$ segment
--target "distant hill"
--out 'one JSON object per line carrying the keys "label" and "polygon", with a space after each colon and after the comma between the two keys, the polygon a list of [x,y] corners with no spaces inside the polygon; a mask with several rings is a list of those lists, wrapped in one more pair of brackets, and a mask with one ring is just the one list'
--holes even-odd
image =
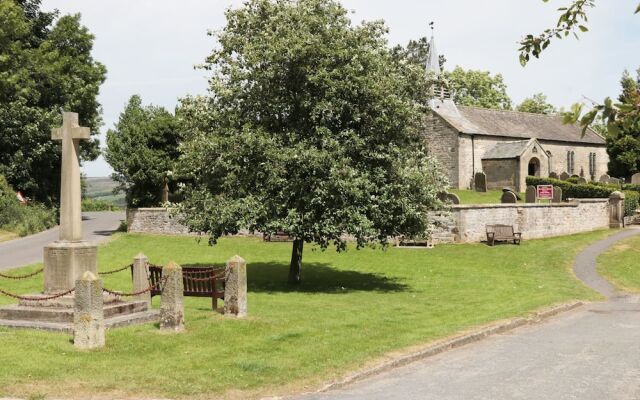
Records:
{"label": "distant hill", "polygon": [[119,185],[109,177],[90,177],[85,179],[87,186],[86,191],[87,197],[110,202],[121,207],[125,207],[126,205],[125,197],[124,193],[113,194],[113,190]]}

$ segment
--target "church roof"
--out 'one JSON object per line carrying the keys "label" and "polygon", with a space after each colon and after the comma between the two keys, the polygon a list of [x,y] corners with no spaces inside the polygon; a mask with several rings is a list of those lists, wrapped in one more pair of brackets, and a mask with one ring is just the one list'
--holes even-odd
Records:
{"label": "church roof", "polygon": [[529,140],[522,140],[524,141],[503,142],[499,142],[492,148],[484,154],[483,159],[509,159],[518,157],[525,151],[528,146],[530,142]]}
{"label": "church roof", "polygon": [[592,129],[588,129],[582,138],[582,128],[576,124],[570,125],[564,124],[561,115],[549,115],[487,109],[463,106],[457,106],[450,101],[438,102],[432,106],[433,110],[461,133],[477,135],[483,135],[527,139],[533,138],[541,140],[605,145],[605,140]]}

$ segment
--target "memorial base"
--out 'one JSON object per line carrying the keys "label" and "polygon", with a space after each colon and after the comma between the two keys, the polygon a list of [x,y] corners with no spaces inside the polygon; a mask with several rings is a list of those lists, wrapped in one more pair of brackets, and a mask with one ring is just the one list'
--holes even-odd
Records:
{"label": "memorial base", "polygon": [[97,276],[97,246],[85,241],[70,242],[68,241],[56,241],[44,247],[44,294],[54,294],[66,291],[74,287],[76,281],[84,272],[89,271]]}

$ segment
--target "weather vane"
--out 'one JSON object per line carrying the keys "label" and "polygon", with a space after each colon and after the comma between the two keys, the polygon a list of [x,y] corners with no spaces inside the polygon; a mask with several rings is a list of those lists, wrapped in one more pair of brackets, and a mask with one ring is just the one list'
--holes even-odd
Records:
{"label": "weather vane", "polygon": [[430,21],[432,22],[429,22],[429,26],[432,32],[432,36],[433,35],[434,29],[434,25],[435,25],[434,21]]}

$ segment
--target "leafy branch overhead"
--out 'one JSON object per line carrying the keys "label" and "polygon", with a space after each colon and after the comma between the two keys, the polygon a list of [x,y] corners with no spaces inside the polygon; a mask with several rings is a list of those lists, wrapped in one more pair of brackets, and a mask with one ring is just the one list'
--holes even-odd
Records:
{"label": "leafy branch overhead", "polygon": [[[568,7],[562,7],[558,9],[561,13],[557,23],[555,27],[547,29],[539,35],[528,34],[520,42],[520,63],[524,66],[531,60],[531,56],[538,58],[541,54],[551,43],[552,39],[561,39],[573,35],[579,39],[578,32],[586,32],[589,30],[587,26],[588,20],[587,9],[595,7],[595,0],[574,0]],[[638,4],[635,10],[636,14],[640,13],[640,4]],[[546,3],[550,0],[542,0]]]}

